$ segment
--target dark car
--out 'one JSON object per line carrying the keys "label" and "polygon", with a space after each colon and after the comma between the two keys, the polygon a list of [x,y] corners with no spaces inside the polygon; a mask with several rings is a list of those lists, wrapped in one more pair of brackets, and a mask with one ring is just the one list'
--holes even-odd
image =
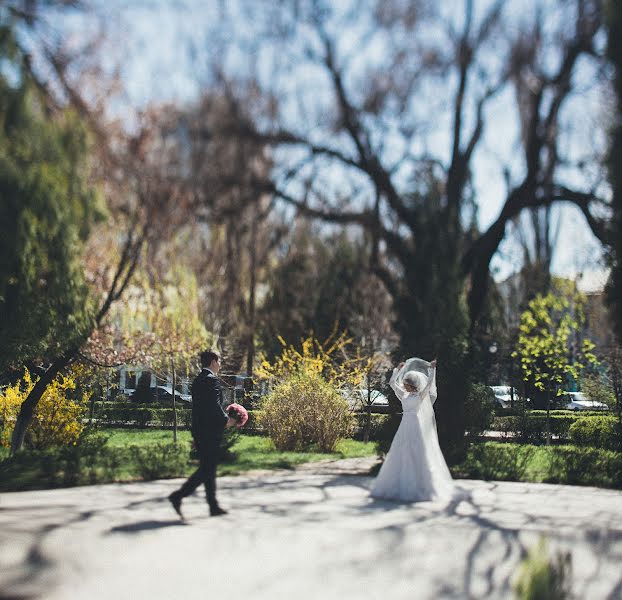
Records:
{"label": "dark car", "polygon": [[[154,387],[136,389],[131,396],[131,400],[134,402],[145,403],[157,403],[172,404],[173,398],[172,390],[171,386],[156,386]],[[191,395],[179,393],[176,389],[175,394],[176,401],[191,403],[192,399]]]}

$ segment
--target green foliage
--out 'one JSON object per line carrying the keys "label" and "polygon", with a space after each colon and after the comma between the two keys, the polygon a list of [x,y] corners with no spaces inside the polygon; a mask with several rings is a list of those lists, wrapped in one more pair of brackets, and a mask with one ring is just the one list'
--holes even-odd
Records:
{"label": "green foliage", "polygon": [[[92,309],[80,259],[83,243],[93,222],[102,216],[100,199],[90,180],[87,132],[75,116],[68,112],[53,118],[44,111],[41,98],[23,73],[16,88],[12,87],[0,72],[0,222],[3,228],[0,238],[0,340],[0,372],[18,368],[38,356],[55,357],[69,346],[86,338],[92,327]],[[6,58],[5,47],[0,43],[0,59]],[[17,58],[11,63],[18,69],[20,64]]]}
{"label": "green foliage", "polygon": [[261,344],[269,360],[281,354],[282,348],[278,338],[283,338],[287,346],[297,344],[301,339],[312,335],[324,341],[330,337],[337,322],[342,330],[352,334],[352,320],[360,312],[361,296],[356,292],[358,283],[365,273],[365,253],[358,243],[349,240],[346,234],[323,238],[314,232],[307,224],[295,230],[292,246],[286,257],[272,270],[269,283],[270,292],[261,310]]}
{"label": "green foliage", "polygon": [[[519,440],[523,443],[534,444],[541,444],[547,441],[547,420],[546,411],[532,411],[521,415],[497,417],[493,418],[492,429],[501,432],[506,436]],[[570,427],[579,419],[588,418],[582,415],[572,414],[559,414],[563,411],[552,411],[549,420],[550,434],[561,440],[570,440]]]}
{"label": "green foliage", "polygon": [[[200,350],[213,346],[214,336],[208,332],[200,318],[200,292],[197,276],[174,255],[168,258],[169,269],[162,267],[155,271],[137,273],[133,280],[133,291],[141,300],[120,305],[114,308],[114,317],[119,323],[121,329],[127,336],[150,339],[150,343],[141,348],[141,365],[165,373],[175,367],[175,371],[186,377],[197,370],[197,357]],[[149,380],[145,385],[149,388]]]}
{"label": "green foliage", "polygon": [[[27,432],[27,446],[40,449],[55,446],[76,444],[84,428],[82,421],[91,392],[76,392],[83,371],[81,367],[74,365],[67,375],[58,374],[48,386],[36,408]],[[29,371],[25,368],[24,376],[12,385],[5,386],[0,392],[0,445],[9,446],[18,413],[24,400],[35,385],[38,378],[32,378]]]}
{"label": "green foliage", "polygon": [[550,456],[549,472],[546,482],[574,485],[587,485],[622,488],[622,453],[597,448],[566,446],[561,446],[554,449]]}
{"label": "green foliage", "polygon": [[527,556],[521,564],[515,586],[516,600],[565,600],[571,597],[571,553],[556,553],[554,558],[550,558],[546,539],[542,537],[536,546],[530,549]]}
{"label": "green foliage", "polygon": [[[392,416],[388,414],[382,414],[372,413],[370,416],[370,425],[369,438],[371,441],[392,440],[392,436],[389,437],[389,422],[392,418]],[[357,439],[362,439],[365,424],[366,412],[355,412],[354,416],[356,424],[355,437]]]}
{"label": "green foliage", "polygon": [[610,450],[622,450],[622,433],[618,419],[613,416],[595,416],[578,419],[573,423],[569,429],[570,439],[576,444],[580,446],[588,446]]}
{"label": "green foliage", "polygon": [[110,449],[106,447],[108,436],[101,433],[86,431],[76,445],[46,448],[42,450],[25,450],[0,463],[0,478],[2,491],[10,491],[90,484],[110,480],[125,459],[119,449]]}
{"label": "green foliage", "polygon": [[518,446],[511,444],[497,444],[483,443],[470,446],[465,461],[457,468],[459,473],[465,477],[491,480],[524,481],[534,455],[535,449],[529,446]]}
{"label": "green foliage", "polygon": [[[189,452],[191,441],[189,432],[180,432],[180,442],[176,445],[167,441],[171,433],[161,430],[125,430],[87,431],[76,446],[35,451],[26,450],[0,462],[0,492],[13,491],[142,479],[151,479],[188,476],[197,466],[196,460],[192,460]],[[235,474],[257,469],[293,468],[302,463],[330,458],[343,458],[374,455],[374,444],[365,444],[351,440],[343,440],[338,443],[333,454],[278,452],[268,438],[241,435],[232,448],[233,461],[219,465],[219,474]]]}
{"label": "green foliage", "polygon": [[[123,403],[111,402],[97,402],[94,409],[94,418],[100,425],[113,426],[123,425],[143,428],[148,426],[167,427],[173,426],[174,420],[174,410],[170,407],[148,406],[135,406]],[[180,426],[189,427],[191,423],[191,408],[177,408],[177,420]]]}
{"label": "green foliage", "polygon": [[622,488],[622,453],[599,449],[566,445],[562,446],[543,446],[523,445],[511,443],[485,442],[471,445],[463,462],[452,468],[452,474],[456,477],[478,479],[540,482]]}
{"label": "green foliage", "polygon": [[605,380],[601,375],[594,375],[583,378],[581,385],[581,389],[588,399],[592,401],[602,402],[608,406],[612,411],[616,406],[616,400],[612,385]]}
{"label": "green foliage", "polygon": [[316,445],[321,452],[332,452],[338,440],[349,435],[353,424],[347,401],[343,398],[337,389],[330,384],[320,375],[309,372],[299,372],[289,376],[275,386],[271,392],[262,400],[261,407],[262,412],[260,422],[278,450],[304,450]]}
{"label": "green foliage", "polygon": [[483,384],[473,384],[471,388],[465,404],[465,425],[471,439],[476,439],[485,431],[489,429],[493,421],[495,402],[494,392],[490,387]]}
{"label": "green foliage", "polygon": [[582,372],[587,366],[597,364],[597,359],[593,353],[594,345],[589,339],[583,338],[578,344],[577,340],[585,322],[584,308],[585,298],[581,293],[560,289],[555,293],[551,292],[545,296],[539,295],[530,302],[520,319],[518,346],[513,355],[519,358],[523,380],[537,390],[560,393],[569,378],[578,381]]}
{"label": "green foliage", "polygon": [[236,445],[238,444],[241,437],[241,432],[239,428],[235,427],[231,427],[225,429],[221,445],[221,461],[229,463],[234,462],[237,457],[237,453],[235,450]]}
{"label": "green foliage", "polygon": [[145,480],[149,480],[159,478],[166,478],[179,476],[186,468],[188,460],[188,446],[185,444],[163,442],[150,445],[149,447],[131,446],[129,448],[130,458],[135,465],[139,477]]}

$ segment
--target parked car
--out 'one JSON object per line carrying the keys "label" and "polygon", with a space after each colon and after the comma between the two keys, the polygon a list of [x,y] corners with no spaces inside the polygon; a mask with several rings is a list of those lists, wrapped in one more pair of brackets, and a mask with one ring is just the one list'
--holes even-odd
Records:
{"label": "parked car", "polygon": [[[141,393],[140,390],[133,390],[131,397],[132,401],[167,403],[172,403],[173,397],[171,386],[161,386],[150,387],[145,392]],[[191,403],[192,399],[191,395],[179,393],[176,389],[175,394],[176,401],[181,401]]]}
{"label": "parked car", "polygon": [[118,388],[114,393],[114,399],[120,401],[129,401],[135,391],[135,388]]}
{"label": "parked car", "polygon": [[608,406],[602,402],[589,400],[582,392],[563,392],[563,399],[565,402],[565,408],[571,410],[608,410]]}
{"label": "parked car", "polygon": [[[495,403],[497,407],[504,408],[510,408],[512,401],[512,393],[515,402],[520,399],[518,391],[510,386],[501,385],[499,386],[490,386],[495,396]],[[532,401],[528,398],[526,400],[528,403]]]}
{"label": "parked car", "polygon": [[388,406],[389,402],[387,397],[383,393],[378,390],[371,390],[371,393],[368,389],[362,388],[357,390],[363,405],[366,405],[369,401],[371,399],[372,406]]}
{"label": "parked car", "polygon": [[[368,401],[368,389],[364,388],[358,388],[358,389],[343,391],[343,395],[346,399],[351,410],[358,410],[367,405]],[[384,408],[389,406],[389,402],[386,396],[378,390],[372,390],[370,395],[372,402],[372,408]]]}

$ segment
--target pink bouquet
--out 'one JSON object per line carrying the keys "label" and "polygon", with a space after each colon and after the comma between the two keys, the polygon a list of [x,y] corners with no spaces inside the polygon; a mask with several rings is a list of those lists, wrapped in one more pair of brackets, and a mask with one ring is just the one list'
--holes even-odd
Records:
{"label": "pink bouquet", "polygon": [[246,409],[242,406],[236,403],[232,403],[227,407],[226,411],[229,417],[236,421],[236,425],[239,429],[244,426],[248,420],[248,413]]}

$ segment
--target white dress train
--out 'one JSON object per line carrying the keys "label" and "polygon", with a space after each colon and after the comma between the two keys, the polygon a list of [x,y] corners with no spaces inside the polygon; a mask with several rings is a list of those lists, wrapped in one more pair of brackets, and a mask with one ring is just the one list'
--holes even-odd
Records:
{"label": "white dress train", "polygon": [[[371,495],[375,498],[410,502],[447,499],[454,494],[454,483],[439,445],[433,406],[436,396],[435,370],[430,364],[420,359],[411,359],[400,372],[395,368],[389,383],[402,403],[403,416],[388,453],[371,490]],[[415,393],[407,393],[401,382],[401,378],[408,368],[427,370],[427,383],[423,389]]]}

